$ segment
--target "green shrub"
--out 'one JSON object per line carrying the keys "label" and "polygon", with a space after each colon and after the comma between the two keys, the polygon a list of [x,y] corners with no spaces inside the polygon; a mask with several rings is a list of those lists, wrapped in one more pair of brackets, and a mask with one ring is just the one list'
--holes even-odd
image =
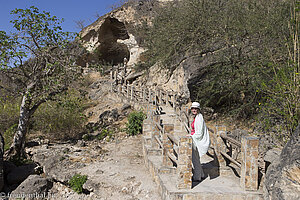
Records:
{"label": "green shrub", "polygon": [[32,131],[40,131],[44,133],[57,139],[79,138],[79,133],[84,131],[83,123],[87,120],[83,113],[85,106],[86,98],[77,91],[73,90],[68,90],[67,94],[60,95],[56,101],[50,101],[46,103],[42,104],[36,112],[31,120],[32,124]]}
{"label": "green shrub", "polygon": [[12,143],[14,136],[14,135],[17,130],[18,124],[15,124],[13,125],[5,131],[3,136],[4,138],[4,143],[5,143],[4,147],[4,151],[8,150],[10,147],[10,146]]}
{"label": "green shrub", "polygon": [[146,115],[141,111],[133,111],[135,112],[131,112],[128,117],[128,123],[126,125],[126,130],[127,134],[132,135],[136,135],[142,133],[142,125],[144,118],[145,120]]}
{"label": "green shrub", "polygon": [[112,136],[113,135],[113,131],[109,129],[102,129],[100,133],[100,134],[97,135],[97,138],[100,140],[104,139],[104,138],[108,137],[108,141]]}
{"label": "green shrub", "polygon": [[84,141],[88,141],[94,139],[94,137],[92,135],[88,134],[84,134],[82,137],[82,138]]}
{"label": "green shrub", "polygon": [[291,14],[291,18],[288,23],[290,28],[290,37],[286,41],[287,48],[284,50],[289,53],[289,60],[283,63],[274,59],[269,65],[273,72],[272,79],[262,81],[261,86],[261,91],[264,93],[263,100],[260,104],[260,121],[262,122],[262,126],[267,130],[276,131],[276,137],[281,141],[286,142],[299,124],[300,120],[300,73],[300,67],[299,48],[300,50],[299,41],[300,22],[299,15],[300,3],[294,5]]}
{"label": "green shrub", "polygon": [[263,94],[257,90],[260,86],[260,81],[272,78],[272,69],[267,65],[271,59],[285,62],[288,58],[285,48],[285,38],[289,37],[288,24],[290,13],[290,5],[288,1],[276,0],[272,1],[266,0],[257,1],[221,0],[217,1],[205,0],[186,0],[184,1],[175,1],[162,9],[155,18],[152,26],[148,27],[146,34],[145,45],[147,50],[144,54],[146,60],[143,66],[151,66],[158,62],[171,71],[184,61],[188,59],[187,65],[199,66],[199,77],[190,81],[191,99],[199,101],[201,105],[211,107],[217,112],[248,120],[256,114],[258,110],[257,105]]}
{"label": "green shrub", "polygon": [[87,180],[87,176],[85,175],[75,174],[69,181],[69,185],[73,190],[79,194],[83,192],[83,185]]}
{"label": "green shrub", "polygon": [[19,115],[19,106],[20,106],[19,102],[19,98],[7,97],[0,97],[0,134],[3,134],[5,145],[4,149],[7,150],[12,142],[14,135],[15,132],[17,127]]}

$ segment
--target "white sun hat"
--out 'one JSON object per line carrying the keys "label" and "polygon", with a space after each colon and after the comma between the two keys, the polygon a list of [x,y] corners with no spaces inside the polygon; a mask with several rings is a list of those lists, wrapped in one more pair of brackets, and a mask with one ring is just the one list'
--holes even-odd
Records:
{"label": "white sun hat", "polygon": [[193,102],[191,106],[191,108],[195,108],[200,109],[200,104],[197,102]]}

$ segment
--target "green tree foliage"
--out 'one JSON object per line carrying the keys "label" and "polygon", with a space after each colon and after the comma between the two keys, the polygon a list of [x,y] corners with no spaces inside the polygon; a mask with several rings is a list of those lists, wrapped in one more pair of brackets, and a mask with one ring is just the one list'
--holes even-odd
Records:
{"label": "green tree foliage", "polygon": [[[0,87],[11,93],[17,94],[22,96],[22,102],[20,108],[20,113],[18,126],[14,141],[7,155],[16,156],[20,156],[23,152],[25,140],[29,119],[40,105],[49,100],[54,100],[56,95],[67,90],[68,86],[81,75],[81,71],[74,63],[78,55],[82,52],[77,42],[73,42],[76,35],[68,32],[63,32],[60,25],[62,21],[55,16],[51,16],[49,12],[41,11],[35,7],[31,7],[28,9],[15,9],[10,13],[16,17],[12,22],[17,32],[8,35],[5,31],[0,31],[0,76],[5,78],[0,80]],[[8,88],[7,82],[12,83]]]}
{"label": "green tree foliage", "polygon": [[12,97],[0,97],[0,130],[3,131],[4,131],[13,125],[18,123],[19,107],[20,107],[19,100]]}
{"label": "green tree foliage", "polygon": [[261,90],[264,94],[263,103],[261,103],[261,120],[266,126],[264,127],[269,128],[277,124],[276,128],[283,130],[277,137],[286,141],[296,128],[300,120],[300,68],[299,27],[300,3],[298,3],[293,5],[291,12],[291,18],[288,24],[289,25],[290,37],[285,39],[289,60],[285,63],[281,63],[277,60],[273,59],[269,66],[272,70],[273,74],[272,79],[263,80]]}
{"label": "green tree foliage", "polygon": [[128,134],[133,136],[134,135],[141,134],[142,132],[142,128],[143,120],[144,120],[146,116],[145,115],[142,111],[133,111],[135,112],[131,112],[128,117],[128,121],[126,129],[126,131]]}
{"label": "green tree foliage", "polygon": [[31,119],[31,132],[39,131],[46,135],[45,137],[56,139],[74,139],[80,137],[79,133],[84,132],[84,128],[83,125],[86,120],[86,118],[83,113],[87,100],[85,97],[80,94],[81,93],[74,89],[69,89],[68,91],[62,94],[57,96],[55,101],[49,101],[46,103],[41,105],[34,114]]}
{"label": "green tree foliage", "polygon": [[[259,108],[259,103],[271,101],[269,96],[276,95],[263,89],[263,83],[270,88],[276,88],[275,79],[279,78],[286,83],[277,82],[282,88],[285,84],[285,89],[277,90],[278,94],[284,92],[289,93],[292,86],[288,83],[293,80],[291,75],[295,76],[295,70],[285,66],[283,71],[291,73],[287,78],[286,73],[278,73],[286,63],[298,63],[290,57],[291,51],[286,50],[287,45],[296,49],[299,56],[299,49],[293,45],[293,41],[288,39],[290,35],[289,24],[291,13],[292,1],[268,0],[255,1],[223,0],[186,0],[184,1],[176,1],[159,11],[152,24],[146,31],[145,45],[148,49],[145,54],[147,60],[144,66],[151,66],[159,61],[163,67],[173,70],[181,63],[189,58],[193,58],[196,63],[205,67],[200,68],[202,76],[196,81],[194,85],[190,85],[191,96],[193,100],[198,100],[202,105],[212,107],[217,111],[225,114],[249,120],[261,112]],[[292,104],[296,104],[298,96],[294,94]],[[299,88],[299,83],[293,82],[293,88]],[[275,100],[279,102],[287,97],[283,96]],[[289,114],[290,118],[295,118],[295,114]],[[296,120],[291,127],[293,127],[300,120]],[[274,66],[279,71],[274,74]],[[294,69],[295,64],[288,65]],[[286,78],[279,74],[285,74]],[[291,112],[282,110],[281,112]],[[299,27],[295,28],[298,32]]]}

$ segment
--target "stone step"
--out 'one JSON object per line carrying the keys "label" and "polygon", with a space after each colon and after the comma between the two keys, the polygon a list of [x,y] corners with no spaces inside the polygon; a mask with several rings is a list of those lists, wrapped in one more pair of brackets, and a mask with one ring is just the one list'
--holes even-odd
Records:
{"label": "stone step", "polygon": [[[166,167],[162,165],[162,153],[160,149],[152,149],[149,145],[145,145],[144,148],[146,152],[145,158],[145,162],[154,180],[158,185],[159,191],[163,199],[173,200],[198,199],[222,199],[226,200],[237,199],[262,200],[263,196],[261,191],[249,192],[251,191],[245,191],[240,187],[239,178],[235,176],[231,175],[230,177],[226,176],[222,176],[221,170],[216,166],[213,157],[207,155],[201,156],[201,164],[203,168],[206,178],[201,182],[192,182],[192,189],[177,189],[176,185],[177,183],[177,169],[174,167]],[[148,142],[151,138],[150,137],[143,139]]]}
{"label": "stone step", "polygon": [[162,149],[152,148],[149,146],[145,146],[146,152],[148,156],[154,156],[152,155],[157,156],[161,156],[162,158],[162,152],[163,154]]}

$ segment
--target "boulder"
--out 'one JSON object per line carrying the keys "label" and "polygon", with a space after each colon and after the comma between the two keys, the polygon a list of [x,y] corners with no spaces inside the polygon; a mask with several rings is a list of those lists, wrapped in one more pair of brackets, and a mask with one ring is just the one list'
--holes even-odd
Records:
{"label": "boulder", "polygon": [[117,109],[111,109],[113,110],[108,110],[103,112],[99,117],[99,123],[101,127],[104,127],[118,120],[119,114]]}
{"label": "boulder", "polygon": [[273,148],[273,149],[268,150],[265,155],[264,157],[265,167],[265,171],[267,171],[267,169],[271,163],[277,162],[275,161],[278,160],[280,156],[281,152],[281,150],[277,148]]}
{"label": "boulder", "polygon": [[296,200],[300,199],[300,125],[299,125],[288,143],[284,147],[282,151],[278,160],[275,159],[266,172],[266,176],[264,186],[264,193],[265,199],[270,200]]}
{"label": "boulder", "polygon": [[35,173],[35,168],[38,166],[35,164],[27,164],[22,166],[16,167],[8,173],[6,179],[7,179],[7,183],[11,185],[16,184],[18,184],[22,182],[30,175]]}
{"label": "boulder", "polygon": [[[84,158],[80,156],[82,153],[79,147],[74,145],[70,146],[68,145],[62,144],[60,145],[55,145],[48,149],[46,148],[33,149],[33,153],[32,160],[33,160],[43,166],[43,171],[47,177],[51,177],[54,180],[63,183],[67,183],[74,174],[79,173],[78,171],[86,165],[81,162],[80,158]],[[78,161],[74,156],[71,160],[69,154],[72,152],[79,156]]]}
{"label": "boulder", "polygon": [[30,175],[27,179],[20,184],[10,195],[11,197],[15,198],[21,198],[25,197],[25,199],[42,199],[47,198],[49,189],[51,189],[53,185],[53,182],[48,178],[44,178],[38,175]]}
{"label": "boulder", "polygon": [[0,190],[1,192],[4,186],[4,166],[3,162],[4,146],[4,140],[2,136],[2,134],[0,134]]}

